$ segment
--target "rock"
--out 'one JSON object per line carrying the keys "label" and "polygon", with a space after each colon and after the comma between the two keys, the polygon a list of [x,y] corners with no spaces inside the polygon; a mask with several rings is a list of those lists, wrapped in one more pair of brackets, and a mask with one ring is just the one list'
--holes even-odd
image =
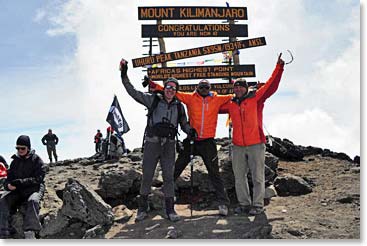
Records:
{"label": "rock", "polygon": [[69,220],[66,216],[59,212],[55,212],[57,213],[51,213],[46,216],[45,217],[43,221],[43,226],[40,232],[41,239],[42,238],[56,238],[59,236],[58,235],[62,234],[69,224]]}
{"label": "rock", "polygon": [[267,136],[267,139],[272,139],[272,144],[267,144],[266,146],[266,150],[276,156],[284,160],[289,161],[302,161],[304,156],[302,149],[298,146],[294,145],[291,141],[287,139],[283,139],[283,141],[279,138],[274,137],[270,136]]}
{"label": "rock", "polygon": [[272,171],[276,172],[278,167],[279,159],[279,158],[268,152],[266,152],[265,155],[265,165],[271,169]]}
{"label": "rock", "polygon": [[179,233],[177,229],[173,226],[170,226],[167,228],[168,230],[167,234],[165,238],[172,239],[177,239],[179,235]]}
{"label": "rock", "polygon": [[114,215],[114,220],[115,222],[124,223],[130,219],[133,214],[133,211],[129,210],[125,205],[119,205],[113,208],[112,207],[112,211]]}
{"label": "rock", "polygon": [[354,167],[350,169],[352,173],[360,173],[360,167]]}
{"label": "rock", "polygon": [[337,202],[345,204],[348,203],[353,203],[354,201],[358,201],[358,203],[360,198],[359,194],[352,194],[354,195],[349,195],[346,197],[341,198],[336,200]]}
{"label": "rock", "polygon": [[341,160],[347,160],[345,161],[353,162],[353,161],[347,154],[340,152],[339,153],[333,152],[328,149],[325,149],[322,154],[323,157],[329,157]]}
{"label": "rock", "polygon": [[83,237],[83,239],[105,239],[105,232],[102,226],[100,225],[98,225],[86,231]]}
{"label": "rock", "polygon": [[267,199],[269,199],[278,195],[277,194],[275,187],[273,185],[269,185],[271,186],[265,188],[265,194],[264,198]]}
{"label": "rock", "polygon": [[355,156],[353,160],[353,162],[359,165],[360,165],[360,156]]}
{"label": "rock", "polygon": [[102,171],[98,186],[100,189],[99,194],[105,199],[113,198],[116,199],[121,199],[123,195],[125,195],[130,192],[135,193],[133,192],[138,192],[140,186],[140,182],[142,174],[136,170],[130,165],[123,165],[122,169],[116,170]]}
{"label": "rock", "polygon": [[150,208],[157,210],[164,209],[165,207],[165,205],[164,194],[161,189],[158,189],[153,187],[152,190],[151,194],[149,196],[149,202]]}
{"label": "rock", "polygon": [[133,152],[129,154],[128,155],[127,157],[131,159],[131,161],[135,162],[138,161],[142,161],[143,159],[143,154],[141,153]]}
{"label": "rock", "polygon": [[70,178],[65,186],[63,194],[63,205],[61,209],[61,213],[66,216],[77,219],[91,226],[102,225],[109,225],[113,223],[114,217],[110,205],[106,204],[97,193],[92,190],[88,189],[88,187],[81,184],[76,180]]}
{"label": "rock", "polygon": [[274,182],[274,185],[279,196],[285,196],[292,195],[294,196],[306,194],[307,194],[313,191],[310,185],[302,178],[297,176],[291,175],[281,177],[277,177]]}

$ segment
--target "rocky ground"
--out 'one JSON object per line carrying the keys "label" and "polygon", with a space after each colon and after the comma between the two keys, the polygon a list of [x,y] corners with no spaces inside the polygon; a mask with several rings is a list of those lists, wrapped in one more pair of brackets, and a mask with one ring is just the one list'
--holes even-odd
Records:
{"label": "rocky ground", "polygon": [[[40,233],[39,238],[92,238],[125,239],[160,239],[167,238],[190,239],[233,239],[256,238],[293,239],[360,239],[360,178],[359,157],[352,161],[347,155],[317,148],[297,146],[288,140],[276,139],[280,146],[267,146],[266,173],[266,183],[269,191],[276,190],[278,196],[268,195],[267,204],[265,213],[257,216],[238,215],[233,212],[236,202],[231,163],[228,158],[229,141],[218,139],[218,144],[221,173],[232,202],[229,215],[224,217],[218,215],[215,198],[203,164],[200,158],[195,159],[193,210],[193,217],[190,213],[190,173],[188,167],[177,183],[177,202],[176,209],[182,220],[174,223],[165,219],[162,207],[162,194],[160,190],[162,178],[158,169],[153,183],[154,187],[150,200],[152,209],[147,219],[141,222],[135,222],[136,209],[137,205],[136,200],[141,178],[141,160],[142,154],[138,148],[119,160],[103,161],[96,157],[68,160],[50,165],[46,178],[47,191],[42,202],[41,221],[44,229]],[[13,218],[13,224],[17,231],[14,238],[22,238],[21,223],[22,217],[19,212]]]}

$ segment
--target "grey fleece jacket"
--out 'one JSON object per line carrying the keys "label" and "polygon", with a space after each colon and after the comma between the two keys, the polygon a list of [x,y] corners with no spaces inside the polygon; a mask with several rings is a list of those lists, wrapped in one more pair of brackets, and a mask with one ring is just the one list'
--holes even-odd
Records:
{"label": "grey fleece jacket", "polygon": [[[152,126],[156,124],[167,120],[176,127],[179,123],[182,130],[187,134],[188,134],[191,128],[188,122],[185,110],[181,104],[183,116],[179,122],[177,122],[178,113],[178,109],[177,104],[181,103],[177,98],[173,98],[175,99],[169,103],[161,96],[160,99],[155,110],[153,112],[149,122],[148,121],[148,126]],[[148,108],[150,108],[156,96],[155,94],[148,93],[144,93],[140,91],[136,90],[129,80],[128,76],[126,76],[121,78],[124,86],[130,96],[139,103],[142,104]],[[147,141],[151,140],[149,138]]]}

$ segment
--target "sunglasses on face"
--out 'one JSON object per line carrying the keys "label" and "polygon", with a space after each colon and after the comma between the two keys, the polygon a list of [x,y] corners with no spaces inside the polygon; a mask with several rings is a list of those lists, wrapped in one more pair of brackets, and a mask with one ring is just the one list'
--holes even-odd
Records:
{"label": "sunglasses on face", "polygon": [[18,149],[18,151],[21,150],[26,150],[26,147],[17,147],[19,146],[15,147],[17,151]]}
{"label": "sunglasses on face", "polygon": [[200,89],[204,89],[209,90],[210,86],[208,85],[199,85],[198,88]]}
{"label": "sunglasses on face", "polygon": [[169,89],[176,90],[176,87],[174,86],[168,85],[164,87],[166,88],[164,89]]}

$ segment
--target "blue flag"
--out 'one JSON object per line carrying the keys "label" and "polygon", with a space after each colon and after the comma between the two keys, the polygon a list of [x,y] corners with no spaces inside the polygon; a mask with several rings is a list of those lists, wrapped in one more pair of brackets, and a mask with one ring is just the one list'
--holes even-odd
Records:
{"label": "blue flag", "polygon": [[122,135],[130,130],[130,128],[123,115],[117,98],[116,95],[115,95],[112,103],[107,116],[106,120],[111,126],[116,133],[121,137]]}

